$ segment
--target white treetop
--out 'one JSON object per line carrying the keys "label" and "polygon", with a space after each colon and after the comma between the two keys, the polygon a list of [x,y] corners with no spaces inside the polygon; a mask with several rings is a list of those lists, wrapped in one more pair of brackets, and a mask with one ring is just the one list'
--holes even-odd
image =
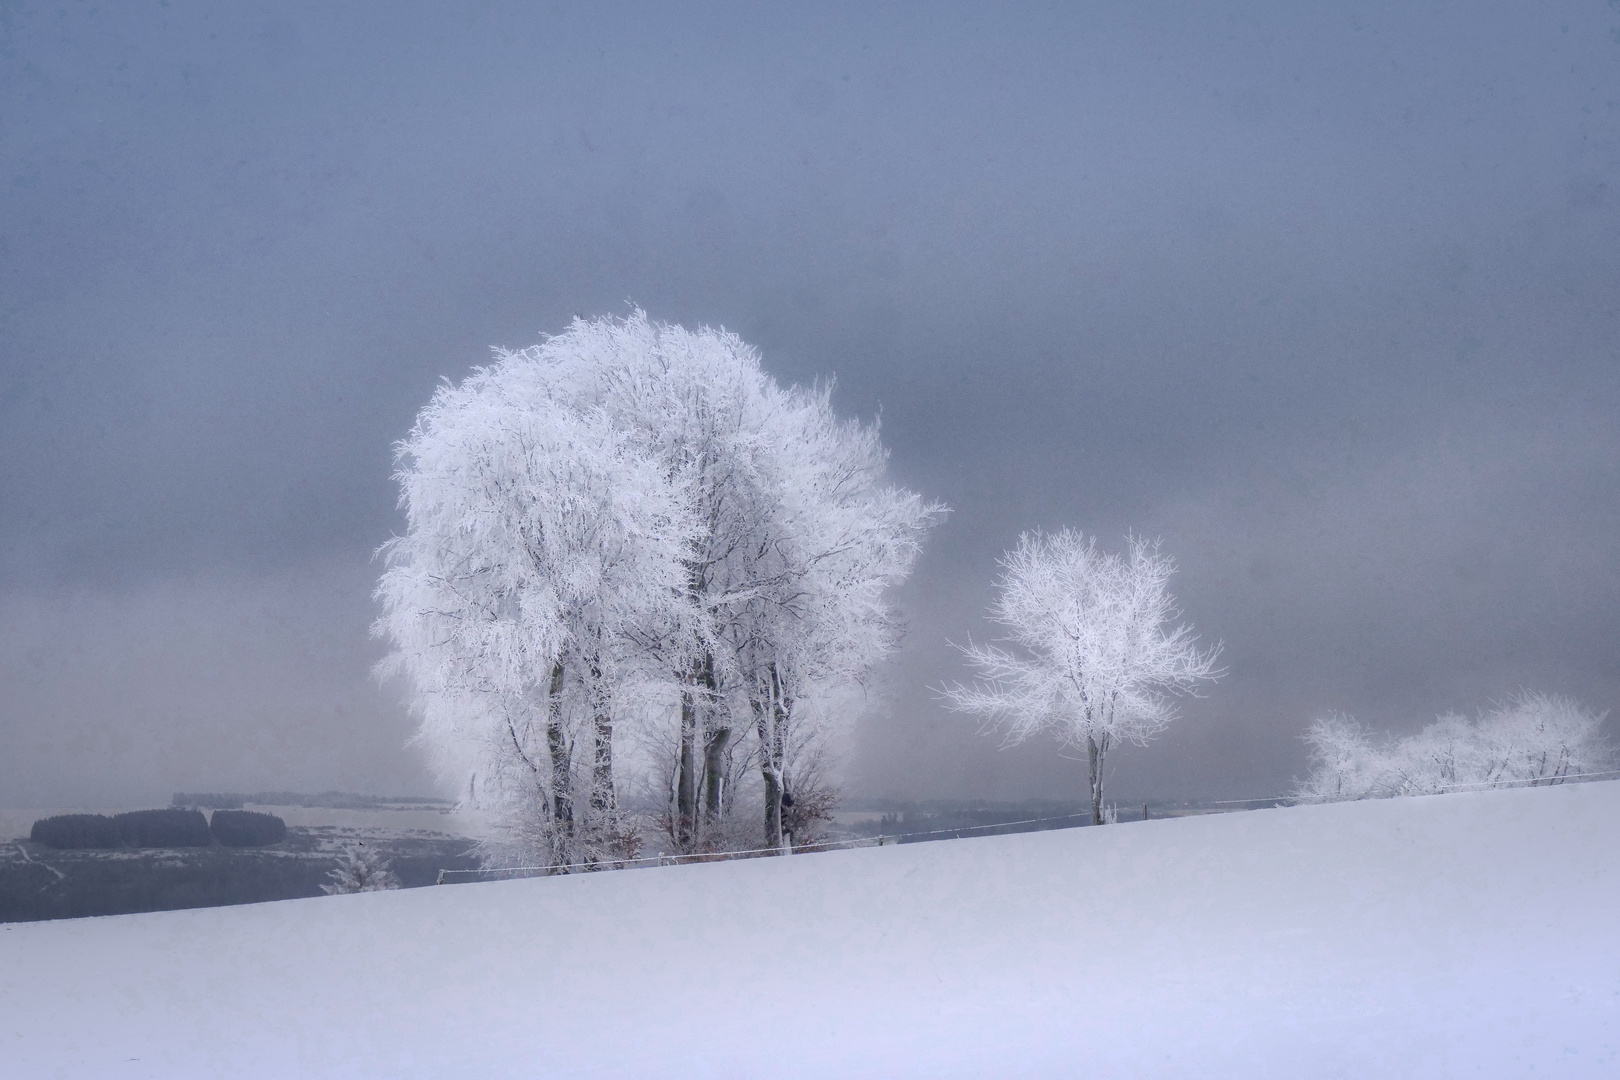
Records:
{"label": "white treetop", "polygon": [[1068,529],[1054,534],[1026,533],[1002,561],[1003,572],[989,618],[1005,629],[1004,646],[971,644],[962,650],[981,677],[976,685],[947,687],[944,693],[949,708],[980,715],[1011,744],[1050,730],[1062,744],[1088,751],[1093,821],[1103,821],[1103,769],[1106,752],[1121,739],[1143,744],[1176,716],[1171,695],[1190,692],[1221,674],[1214,665],[1218,649],[1201,652],[1189,627],[1170,625],[1179,615],[1167,586],[1175,564],[1154,543],[1132,537],[1123,556],[1098,550],[1093,539]]}

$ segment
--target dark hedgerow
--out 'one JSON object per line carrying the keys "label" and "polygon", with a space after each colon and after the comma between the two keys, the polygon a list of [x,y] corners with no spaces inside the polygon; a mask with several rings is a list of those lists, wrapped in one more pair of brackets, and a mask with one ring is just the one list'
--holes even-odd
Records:
{"label": "dark hedgerow", "polygon": [[33,822],[30,834],[30,841],[59,849],[115,848],[122,845],[119,829],[114,819],[100,814],[69,814],[53,816]]}
{"label": "dark hedgerow", "polygon": [[234,847],[253,847],[278,843],[285,839],[288,830],[282,818],[271,814],[241,810],[214,810],[211,817],[210,828],[214,837],[223,845]]}
{"label": "dark hedgerow", "polygon": [[118,814],[114,819],[118,826],[119,833],[125,844],[136,847],[193,847],[208,846],[212,840],[207,820],[199,810],[165,809],[136,811]]}

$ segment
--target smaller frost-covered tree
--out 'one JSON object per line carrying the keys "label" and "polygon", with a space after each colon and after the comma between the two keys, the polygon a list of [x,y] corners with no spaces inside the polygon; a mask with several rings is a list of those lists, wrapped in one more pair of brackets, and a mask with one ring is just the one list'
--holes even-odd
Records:
{"label": "smaller frost-covered tree", "polygon": [[331,895],[400,889],[400,882],[380,856],[361,842],[346,848],[342,862],[328,875],[331,883],[320,886],[324,893]]}
{"label": "smaller frost-covered tree", "polygon": [[1108,750],[1122,740],[1143,744],[1176,717],[1171,695],[1189,692],[1223,674],[1214,666],[1219,647],[1203,652],[1188,626],[1169,626],[1180,615],[1167,588],[1175,564],[1152,543],[1133,536],[1123,555],[1099,551],[1093,539],[1068,528],[1056,534],[1026,533],[1002,561],[1003,573],[989,619],[1007,629],[1006,647],[969,645],[963,651],[982,677],[974,686],[954,685],[943,690],[948,708],[984,716],[989,730],[1001,731],[1010,745],[1050,729],[1064,745],[1086,750],[1088,764],[1092,821],[1104,822],[1104,765]]}
{"label": "smaller frost-covered tree", "polygon": [[1563,696],[1525,692],[1474,720],[1456,714],[1443,716],[1410,737],[1376,743],[1352,718],[1336,716],[1315,721],[1304,737],[1311,747],[1312,772],[1297,788],[1296,800],[1306,802],[1386,797],[1510,786],[1543,786],[1613,769],[1615,756],[1601,729],[1605,716]]}

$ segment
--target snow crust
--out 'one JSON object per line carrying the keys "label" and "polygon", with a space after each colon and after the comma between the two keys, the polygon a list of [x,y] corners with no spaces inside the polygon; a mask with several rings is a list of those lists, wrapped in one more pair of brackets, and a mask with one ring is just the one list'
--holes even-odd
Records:
{"label": "snow crust", "polygon": [[44,1077],[1133,1077],[1611,1077],[1620,1067],[1620,781],[1558,787],[1347,803],[752,861],[353,895],[226,908],[0,926],[0,1051],[6,1075]]}

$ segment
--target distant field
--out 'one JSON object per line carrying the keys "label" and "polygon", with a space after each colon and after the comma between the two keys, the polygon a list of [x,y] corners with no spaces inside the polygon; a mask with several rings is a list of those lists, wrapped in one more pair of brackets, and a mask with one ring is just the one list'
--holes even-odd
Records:
{"label": "distant field", "polygon": [[415,830],[465,837],[471,836],[466,819],[449,810],[414,807],[366,809],[342,809],[246,803],[244,809],[274,814],[282,818],[289,827],[333,827],[349,829],[394,831]]}

